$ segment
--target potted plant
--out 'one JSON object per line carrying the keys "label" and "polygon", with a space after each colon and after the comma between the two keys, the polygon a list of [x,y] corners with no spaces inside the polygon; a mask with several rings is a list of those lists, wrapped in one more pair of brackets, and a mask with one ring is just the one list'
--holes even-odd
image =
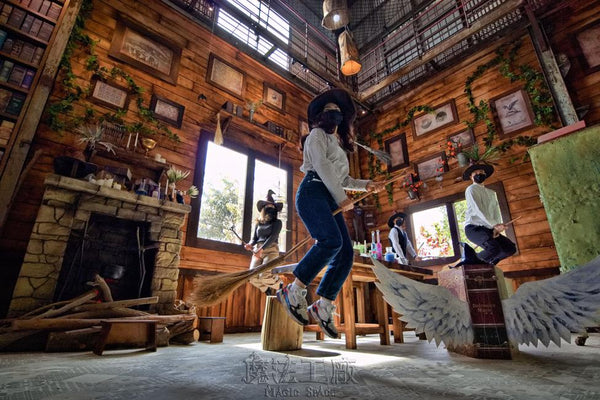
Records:
{"label": "potted plant", "polygon": [[496,146],[491,146],[486,149],[483,153],[479,154],[479,147],[477,143],[475,143],[470,150],[464,150],[460,151],[468,158],[468,165],[478,163],[485,163],[494,164],[493,160],[496,160],[499,156],[500,148]]}
{"label": "potted plant", "polygon": [[104,128],[99,124],[95,125],[84,125],[79,127],[76,131],[81,137],[76,140],[80,143],[85,143],[86,145],[84,152],[85,160],[87,163],[91,158],[94,153],[95,155],[97,145],[100,145],[104,147],[106,151],[111,152],[115,155],[114,144],[101,140],[104,133]]}
{"label": "potted plant", "polygon": [[407,189],[407,194],[411,200],[415,200],[419,199],[419,189],[423,184],[417,173],[412,172],[405,176],[402,186]]}
{"label": "potted plant", "polygon": [[[168,186],[166,189],[166,193],[171,201],[174,201],[177,197],[178,192],[176,190],[176,183],[188,177],[191,171],[185,171],[181,170],[171,167],[166,173],[167,178],[168,182]],[[170,196],[168,189],[172,189]]]}
{"label": "potted plant", "polygon": [[460,140],[453,140],[451,139],[446,142],[446,146],[445,151],[447,159],[456,158],[458,162],[459,167],[463,167],[467,166],[469,162],[468,159],[467,153],[463,151],[463,146]]}
{"label": "potted plant", "polygon": [[246,103],[246,107],[249,111],[249,120],[253,122],[253,116],[256,111],[257,110],[262,106],[263,102],[262,98],[261,100],[255,101],[247,101]]}

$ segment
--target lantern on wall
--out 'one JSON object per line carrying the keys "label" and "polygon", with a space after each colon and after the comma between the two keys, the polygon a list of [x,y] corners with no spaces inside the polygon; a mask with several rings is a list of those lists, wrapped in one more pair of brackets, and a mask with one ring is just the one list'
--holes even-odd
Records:
{"label": "lantern on wall", "polygon": [[338,43],[340,50],[340,70],[345,76],[349,76],[357,74],[361,70],[362,66],[359,59],[359,52],[350,32],[346,29],[338,36]]}
{"label": "lantern on wall", "polygon": [[323,15],[322,26],[329,30],[335,30],[345,27],[349,22],[349,12],[346,0],[324,0],[323,5]]}

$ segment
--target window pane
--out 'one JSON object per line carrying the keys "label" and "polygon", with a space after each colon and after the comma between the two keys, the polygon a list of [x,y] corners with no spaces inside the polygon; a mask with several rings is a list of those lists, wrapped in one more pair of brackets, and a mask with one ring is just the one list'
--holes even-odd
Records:
{"label": "window pane", "polygon": [[199,238],[238,244],[240,243],[231,230],[232,225],[241,236],[243,220],[244,197],[247,168],[247,156],[209,141],[205,163],[203,186],[201,190],[202,195],[198,230],[197,234]]}
{"label": "window pane", "polygon": [[445,204],[440,206],[417,212],[411,214],[412,224],[414,228],[417,254],[423,259],[453,257],[455,254],[453,249],[448,217]]}
{"label": "window pane", "polygon": [[[283,227],[279,237],[279,248],[281,252],[287,250],[286,237],[286,229],[288,219],[287,210],[288,201],[287,196],[287,173],[285,170],[256,159],[253,196],[253,204],[255,205],[258,200],[265,200],[269,188],[275,192],[274,198],[276,202],[282,202],[284,206],[281,212],[278,213],[278,217],[282,222]],[[258,211],[254,205],[252,219],[254,224],[258,216]]]}
{"label": "window pane", "polygon": [[459,234],[459,241],[467,243],[471,247],[475,250],[481,251],[483,249],[477,247],[477,245],[468,240],[465,233],[465,223],[467,204],[466,200],[462,200],[454,203],[453,206],[455,214],[457,221],[457,227]]}

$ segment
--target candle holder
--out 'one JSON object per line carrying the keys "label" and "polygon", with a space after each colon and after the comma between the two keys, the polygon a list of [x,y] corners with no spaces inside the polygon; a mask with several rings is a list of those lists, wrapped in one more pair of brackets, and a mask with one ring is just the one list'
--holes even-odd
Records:
{"label": "candle holder", "polygon": [[145,157],[148,157],[148,152],[156,147],[157,142],[153,139],[149,138],[142,138],[140,142],[143,149],[145,149]]}

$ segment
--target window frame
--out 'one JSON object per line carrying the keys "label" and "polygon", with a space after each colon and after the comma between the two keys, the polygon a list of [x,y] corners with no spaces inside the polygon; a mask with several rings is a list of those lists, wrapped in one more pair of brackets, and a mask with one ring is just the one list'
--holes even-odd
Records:
{"label": "window frame", "polygon": [[[449,221],[449,225],[453,248],[456,256],[428,260],[412,261],[413,265],[422,267],[437,266],[437,265],[451,263],[460,259],[461,255],[459,243],[459,239],[458,222],[454,210],[453,204],[458,201],[464,200],[465,196],[464,191],[458,193],[429,201],[409,206],[405,211],[408,216],[412,217],[412,213],[436,207],[441,205],[445,205]],[[510,221],[511,217],[506,196],[502,182],[499,181],[485,186],[487,188],[495,191],[498,199],[501,215],[503,221]],[[412,224],[412,218],[408,218],[405,223],[409,239],[413,244],[416,236]],[[517,248],[516,255],[519,251],[513,226],[511,223],[506,230],[506,236],[514,243]]]}
{"label": "window frame", "polygon": [[[288,184],[286,189],[287,203],[287,219],[286,224],[282,229],[286,229],[286,242],[289,249],[292,238],[291,228],[293,215],[292,210],[293,175],[291,164],[282,162],[279,166],[277,158],[226,138],[225,137],[222,146],[241,153],[248,157],[244,201],[243,220],[242,224],[243,230],[241,236],[246,243],[250,241],[254,224],[252,217],[252,209],[255,205],[253,200],[255,159],[276,166],[286,171]],[[198,154],[196,160],[193,182],[200,190],[198,198],[191,203],[192,208],[188,220],[185,245],[192,247],[217,251],[241,254],[249,254],[240,243],[230,243],[207,239],[197,237],[200,210],[202,202],[205,163],[208,147],[208,142],[214,140],[214,132],[201,129],[198,145]],[[280,249],[281,254],[287,249]]]}

